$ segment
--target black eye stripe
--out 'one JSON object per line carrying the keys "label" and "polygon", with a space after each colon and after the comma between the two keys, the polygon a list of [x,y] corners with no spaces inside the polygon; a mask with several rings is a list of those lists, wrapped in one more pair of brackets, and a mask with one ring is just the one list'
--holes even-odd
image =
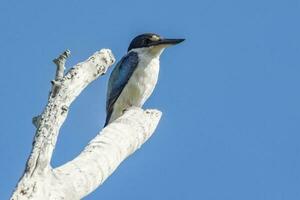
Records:
{"label": "black eye stripe", "polygon": [[146,44],[150,43],[152,41],[148,38],[146,38],[145,41]]}

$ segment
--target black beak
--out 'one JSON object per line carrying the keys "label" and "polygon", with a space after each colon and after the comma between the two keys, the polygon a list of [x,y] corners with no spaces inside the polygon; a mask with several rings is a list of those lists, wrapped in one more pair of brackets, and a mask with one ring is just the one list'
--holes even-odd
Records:
{"label": "black beak", "polygon": [[169,45],[175,45],[180,43],[184,41],[186,39],[161,39],[157,41],[153,41],[152,44],[153,45],[164,45],[162,44]]}

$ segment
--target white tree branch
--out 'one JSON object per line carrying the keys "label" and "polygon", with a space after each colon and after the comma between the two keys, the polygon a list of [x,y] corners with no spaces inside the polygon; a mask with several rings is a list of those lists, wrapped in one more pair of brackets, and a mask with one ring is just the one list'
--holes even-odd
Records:
{"label": "white tree branch", "polygon": [[64,76],[64,65],[71,52],[66,51],[53,61],[58,65],[54,82],[52,81],[53,86],[49,96],[48,104],[42,114],[34,118],[33,122],[37,129],[33,144],[33,148],[27,163],[25,171],[16,188],[10,200],[49,200],[55,199],[74,200],[82,198],[97,188],[117,167],[124,159],[140,147],[153,133],[158,123],[161,116],[161,112],[156,110],[147,110],[145,111],[140,108],[130,108],[123,116],[116,120],[101,131],[86,147],[81,154],[71,161],[53,170],[50,164],[60,127],[65,122],[70,105],[83,90],[90,83],[106,72],[107,68],[113,64],[115,60],[110,50],[103,49],[92,56],[87,60],[71,68],[68,73]]}
{"label": "white tree branch", "polygon": [[107,179],[125,158],[137,150],[153,133],[159,121],[161,114],[158,110],[148,110],[144,111],[139,108],[133,108],[128,111],[120,118],[106,127],[91,141],[81,154],[71,161],[62,166],[55,169],[54,174],[62,179],[62,182],[66,188],[73,188],[74,192],[77,196],[73,199],[80,199],[94,190]]}
{"label": "white tree branch", "polygon": [[59,57],[53,60],[53,61],[57,66],[56,74],[55,79],[56,81],[57,79],[57,81],[62,79],[64,75],[65,65],[66,59],[70,56],[70,52],[71,51],[67,50],[66,51],[62,53]]}

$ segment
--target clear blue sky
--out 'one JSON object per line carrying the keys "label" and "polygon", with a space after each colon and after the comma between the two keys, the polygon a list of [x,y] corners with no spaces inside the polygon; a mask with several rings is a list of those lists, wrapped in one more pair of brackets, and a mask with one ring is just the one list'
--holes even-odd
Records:
{"label": "clear blue sky", "polygon": [[[88,200],[105,199],[114,200],[124,199],[221,200],[300,200],[300,52],[300,0],[260,0],[242,1],[238,0],[166,1],[157,0],[145,1],[57,1],[29,1],[3,0],[0,4],[0,64],[1,68],[0,89],[1,96],[0,105],[1,132],[0,137],[0,199],[8,199],[23,170],[30,151],[35,129],[31,123],[32,117],[40,113],[45,105],[50,87],[50,81],[54,76],[55,68],[51,60],[68,47],[73,53],[67,64],[71,66],[85,59],[98,49],[111,48],[118,60],[125,53],[131,39],[138,34],[146,32],[155,32],[167,37],[183,37],[187,40],[180,45],[166,50],[161,58],[161,70],[159,82],[154,93],[144,107],[163,110],[163,117],[155,134],[141,149],[123,163],[104,185],[86,198]],[[92,84],[82,94],[73,105],[68,118],[62,129],[55,152],[53,165],[57,166],[75,157],[103,125],[105,116],[104,112],[107,75]]]}

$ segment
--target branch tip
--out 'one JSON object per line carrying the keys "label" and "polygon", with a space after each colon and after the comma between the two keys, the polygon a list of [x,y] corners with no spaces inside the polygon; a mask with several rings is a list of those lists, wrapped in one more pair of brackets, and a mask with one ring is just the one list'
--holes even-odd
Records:
{"label": "branch tip", "polygon": [[53,59],[53,62],[57,65],[61,64],[59,63],[62,62],[63,62],[63,64],[65,63],[66,59],[70,57],[71,53],[72,52],[68,49],[66,50],[62,53],[60,54],[58,58]]}
{"label": "branch tip", "polygon": [[67,58],[70,57],[71,53],[69,49],[65,50],[62,54],[61,53],[59,57],[54,59],[53,62],[56,64],[57,68],[56,73],[55,80],[61,80],[63,77],[64,76],[65,64]]}
{"label": "branch tip", "polygon": [[68,49],[66,49],[63,53],[63,55],[67,58],[69,58],[71,54],[71,51]]}

